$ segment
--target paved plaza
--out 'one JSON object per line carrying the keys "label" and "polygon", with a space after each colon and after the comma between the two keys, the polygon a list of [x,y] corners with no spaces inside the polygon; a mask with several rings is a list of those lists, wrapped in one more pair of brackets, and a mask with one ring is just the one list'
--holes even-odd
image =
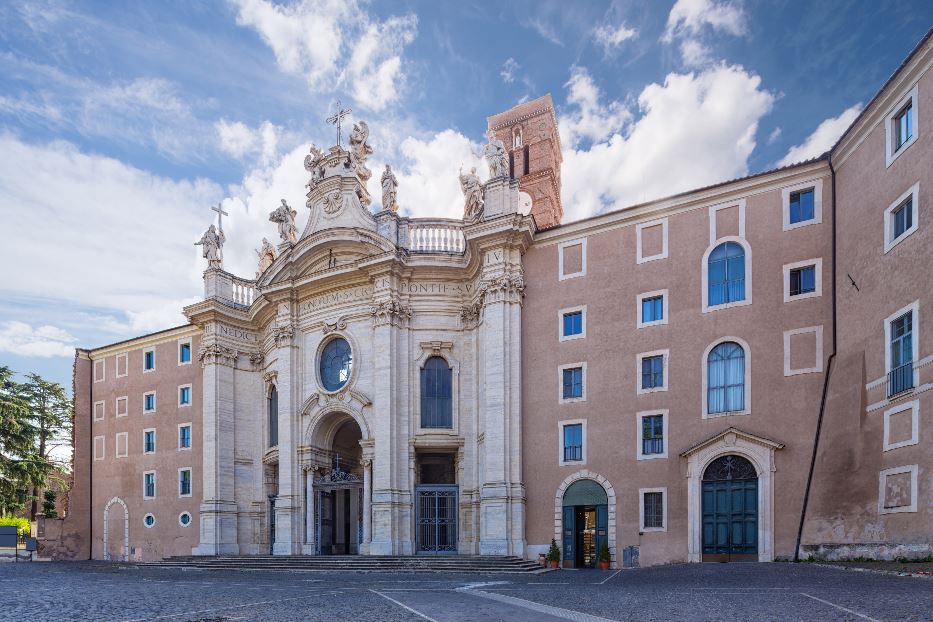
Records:
{"label": "paved plaza", "polygon": [[842,570],[805,564],[683,565],[608,572],[565,570],[538,575],[493,574],[373,573],[340,574],[311,572],[224,571],[154,568],[81,562],[75,563],[0,564],[0,593],[4,594],[0,620],[73,620],[118,621],[175,620],[186,622],[344,620],[371,621],[512,621],[699,620],[810,621],[933,620],[933,580]]}

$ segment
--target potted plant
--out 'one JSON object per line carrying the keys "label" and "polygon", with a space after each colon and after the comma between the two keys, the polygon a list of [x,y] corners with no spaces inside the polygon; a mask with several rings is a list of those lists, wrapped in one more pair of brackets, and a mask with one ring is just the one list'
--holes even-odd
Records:
{"label": "potted plant", "polygon": [[561,557],[561,552],[553,538],[547,554],[547,559],[551,568],[558,569]]}
{"label": "potted plant", "polygon": [[599,556],[599,561],[600,569],[605,571],[609,570],[610,566],[611,558],[608,545],[606,542],[603,542],[600,548],[598,558]]}

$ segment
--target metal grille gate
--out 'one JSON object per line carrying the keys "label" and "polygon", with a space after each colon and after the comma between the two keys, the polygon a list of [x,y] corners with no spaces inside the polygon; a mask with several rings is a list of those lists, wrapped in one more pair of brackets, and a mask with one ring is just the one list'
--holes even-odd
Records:
{"label": "metal grille gate", "polygon": [[457,552],[458,485],[433,485],[431,486],[420,486],[416,487],[417,509],[417,553],[422,554],[449,554]]}

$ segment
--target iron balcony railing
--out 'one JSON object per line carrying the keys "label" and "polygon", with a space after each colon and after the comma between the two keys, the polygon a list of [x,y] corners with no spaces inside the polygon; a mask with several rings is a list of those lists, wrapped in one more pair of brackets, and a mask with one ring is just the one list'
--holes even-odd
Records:
{"label": "iron balcony railing", "polygon": [[889,398],[914,388],[913,362],[911,361],[893,369],[888,373],[887,384],[887,395]]}
{"label": "iron balcony railing", "polygon": [[564,446],[564,462],[582,461],[582,446]]}

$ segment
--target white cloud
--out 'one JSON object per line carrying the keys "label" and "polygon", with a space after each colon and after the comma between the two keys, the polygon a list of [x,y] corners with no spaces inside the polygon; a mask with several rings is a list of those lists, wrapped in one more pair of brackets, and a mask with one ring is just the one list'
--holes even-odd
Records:
{"label": "white cloud", "polygon": [[604,106],[600,101],[601,92],[586,69],[575,65],[571,70],[571,77],[564,86],[568,88],[567,103],[577,109],[563,114],[559,117],[559,129],[562,142],[566,145],[576,145],[583,139],[598,141],[620,131],[632,116],[622,103],[615,100]]}
{"label": "white cloud", "polygon": [[701,67],[710,63],[713,61],[713,53],[709,46],[696,39],[684,39],[680,45],[681,57],[684,64],[688,67]]}
{"label": "white cloud", "polygon": [[280,129],[268,121],[263,122],[260,126],[254,129],[241,122],[230,122],[225,119],[221,119],[215,123],[221,150],[236,159],[244,159],[248,156],[259,155],[262,161],[267,162],[273,160],[277,154]]}
{"label": "white cloud", "polygon": [[779,140],[782,134],[782,127],[775,127],[771,132],[768,137],[767,142],[768,145],[774,144],[778,140]]}
{"label": "white cloud", "polygon": [[373,17],[355,0],[304,0],[288,6],[277,5],[265,0],[232,0],[238,10],[237,24],[254,28],[273,51],[282,71],[305,76],[310,88],[316,91],[333,92],[348,89],[358,105],[377,111],[396,100],[405,77],[402,66],[403,49],[414,40],[417,30],[417,17],[412,14],[400,17],[393,16],[381,21]]}
{"label": "white cloud", "polygon": [[830,149],[849,126],[858,116],[862,109],[862,104],[858,103],[842,112],[839,116],[826,119],[807,138],[802,144],[791,147],[785,156],[776,165],[785,166],[804,161],[822,154]]}
{"label": "white cloud", "polygon": [[39,326],[35,328],[27,323],[19,321],[0,322],[0,352],[6,352],[14,355],[40,357],[73,357],[77,339],[64,330],[48,325]]}
{"label": "white cloud", "polygon": [[[602,136],[596,137],[598,124],[583,124],[592,129],[593,144],[585,148],[568,140],[564,141],[563,182],[562,198],[567,222],[609,209],[619,208],[748,174],[747,161],[755,146],[755,137],[759,121],[773,107],[774,95],[761,88],[761,78],[738,66],[718,66],[699,73],[669,74],[663,84],[649,84],[638,97],[638,116],[621,127],[607,125]],[[576,110],[564,111],[561,122],[562,138],[565,127],[581,124],[586,115],[584,106],[595,107],[594,117],[604,116],[616,104],[602,105],[585,80],[572,80],[567,84],[573,96],[576,89],[589,95],[577,98]],[[587,134],[577,130],[578,140]],[[613,116],[620,120],[621,112]]]}
{"label": "white cloud", "polygon": [[747,16],[738,2],[710,0],[677,0],[669,14],[665,30],[660,41],[670,44],[679,41],[682,61],[688,67],[700,67],[712,63],[713,55],[707,40],[710,33],[719,32],[735,36],[743,36],[747,34]]}
{"label": "white cloud", "polygon": [[523,25],[535,31],[539,36],[556,45],[563,47],[564,44],[557,33],[555,28],[542,17],[535,17],[526,21]]}
{"label": "white cloud", "polygon": [[509,84],[515,81],[515,73],[521,66],[515,59],[510,57],[504,63],[500,75],[505,83]]}
{"label": "white cloud", "polygon": [[627,40],[637,36],[637,30],[627,27],[623,22],[617,26],[613,26],[606,24],[595,28],[593,32],[597,43],[602,46],[605,54],[609,54]]}

